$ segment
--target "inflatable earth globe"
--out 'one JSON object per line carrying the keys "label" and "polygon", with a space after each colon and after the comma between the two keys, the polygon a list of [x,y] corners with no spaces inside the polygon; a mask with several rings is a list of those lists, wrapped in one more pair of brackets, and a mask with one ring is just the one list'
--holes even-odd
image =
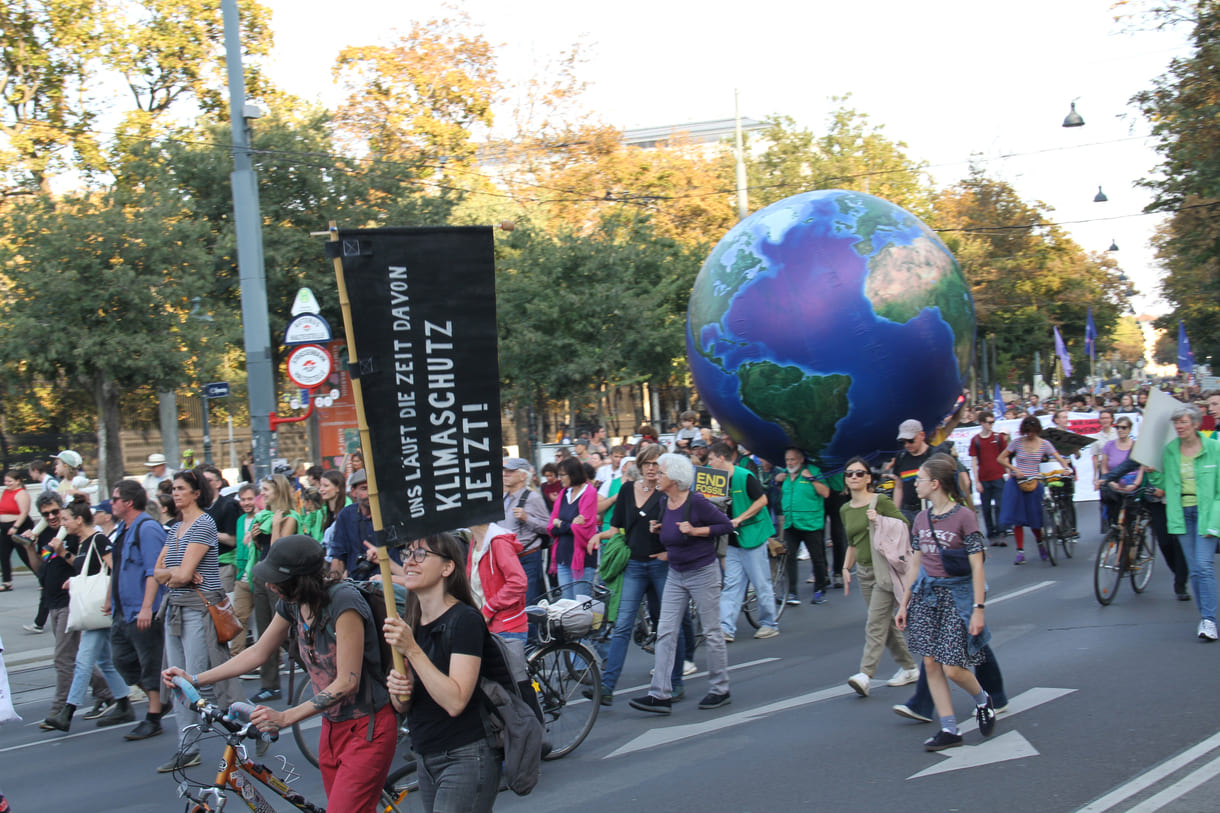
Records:
{"label": "inflatable earth globe", "polygon": [[949,250],[921,220],[899,207],[867,193],[825,189],[792,196],[759,211],[739,223],[715,247],[695,280],[688,311],[687,340],[689,362],[698,393],[725,430],[751,451],[781,466],[785,447],[801,448],[827,471],[843,465],[849,457],[896,450],[899,423],[908,418],[920,419],[929,433],[954,410],[972,362],[976,319],[968,284]]}

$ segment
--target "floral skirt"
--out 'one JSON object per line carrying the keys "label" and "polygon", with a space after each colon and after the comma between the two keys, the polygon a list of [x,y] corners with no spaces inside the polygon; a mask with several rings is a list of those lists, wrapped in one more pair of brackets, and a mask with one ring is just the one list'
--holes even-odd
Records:
{"label": "floral skirt", "polygon": [[958,613],[949,587],[932,586],[936,600],[935,605],[924,603],[919,594],[913,595],[909,603],[906,635],[909,649],[913,654],[930,657],[938,664],[972,668],[982,662],[983,658],[981,651],[972,656],[968,650],[968,628]]}

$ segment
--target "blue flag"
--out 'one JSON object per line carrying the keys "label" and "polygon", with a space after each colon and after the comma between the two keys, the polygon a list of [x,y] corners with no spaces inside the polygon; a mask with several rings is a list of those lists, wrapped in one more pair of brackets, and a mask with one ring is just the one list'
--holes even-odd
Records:
{"label": "blue flag", "polygon": [[994,394],[993,398],[994,402],[994,413],[997,420],[1002,418],[1005,412],[1005,407],[1002,396],[1000,386],[997,381],[994,386]]}
{"label": "blue flag", "polygon": [[1055,347],[1055,351],[1060,361],[1065,379],[1072,374],[1072,366],[1067,349],[1057,326],[1053,328]]}
{"label": "blue flag", "polygon": [[1093,318],[1091,305],[1088,310],[1085,334],[1085,348],[1087,357],[1094,360],[1096,356],[1096,346],[1097,332]]}
{"label": "blue flag", "polygon": [[1194,356],[1185,330],[1184,323],[1180,321],[1179,326],[1177,360],[1177,366],[1180,374],[1192,374],[1194,371]]}

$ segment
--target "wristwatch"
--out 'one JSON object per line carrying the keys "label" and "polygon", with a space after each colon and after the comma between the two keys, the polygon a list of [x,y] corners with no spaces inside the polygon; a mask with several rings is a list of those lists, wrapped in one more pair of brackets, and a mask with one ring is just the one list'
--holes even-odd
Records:
{"label": "wristwatch", "polygon": [[973,605],[975,609],[981,609],[979,610],[985,609],[985,604],[983,603],[976,603]]}

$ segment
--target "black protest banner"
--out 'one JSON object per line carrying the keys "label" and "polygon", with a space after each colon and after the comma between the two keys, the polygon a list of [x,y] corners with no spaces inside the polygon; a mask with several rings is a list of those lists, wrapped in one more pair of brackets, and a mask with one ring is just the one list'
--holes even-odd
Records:
{"label": "black protest banner", "polygon": [[492,229],[484,227],[344,229],[333,244],[340,257],[351,307],[356,358],[350,372],[360,378],[372,449],[365,450],[371,458],[386,541],[392,546],[435,533],[504,518],[501,471],[502,461],[493,244]]}

